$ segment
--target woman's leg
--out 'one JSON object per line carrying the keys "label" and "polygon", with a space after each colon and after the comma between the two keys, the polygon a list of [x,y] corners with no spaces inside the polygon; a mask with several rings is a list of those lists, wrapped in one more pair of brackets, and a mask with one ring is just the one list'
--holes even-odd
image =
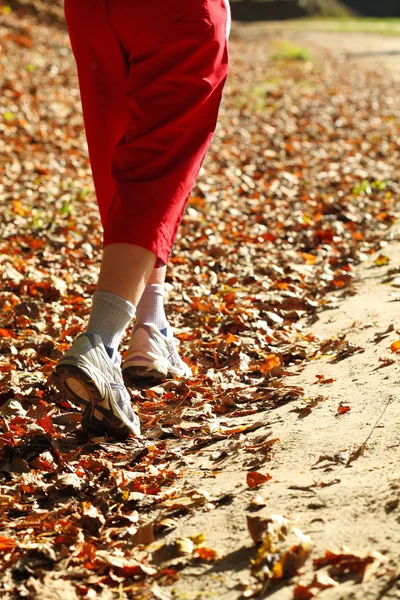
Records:
{"label": "woman's leg", "polygon": [[[58,365],[57,372],[64,390],[86,406],[87,425],[115,434],[119,426],[135,431],[131,409],[121,387],[120,371],[114,363],[115,351],[154,267],[158,269],[167,263],[188,198],[214,131],[223,88],[227,74],[226,5],[224,0],[154,0],[150,3],[139,0],[66,0],[66,13],[72,45],[77,62],[85,124],[95,187],[105,234],[105,248],[98,289],[95,295],[87,333],[79,338]],[[169,340],[164,351],[171,354]],[[153,277],[161,278],[165,274],[160,272]]]}
{"label": "woman's leg", "polygon": [[[83,409],[83,425],[88,429],[97,433],[107,432],[117,437],[124,437],[131,432],[137,435],[140,431],[139,422],[131,407],[129,394],[124,386],[116,351],[123,334],[135,313],[135,309],[156,261],[154,253],[140,246],[131,244],[120,244],[116,242],[105,248],[99,280],[86,333],[78,337],[68,352],[59,362],[55,371],[55,381],[61,391],[72,401],[81,405]],[[104,225],[116,192],[112,171],[112,161],[116,146],[124,135],[129,119],[129,113],[125,90],[128,73],[128,64],[110,22],[107,4],[104,0],[65,0],[65,9],[71,42],[77,64],[85,126],[92,170],[101,219]]]}
{"label": "woman's leg", "polygon": [[[112,173],[112,162],[116,147],[125,134],[129,121],[129,108],[126,96],[126,88],[129,71],[129,67],[119,41],[114,31],[112,15],[105,0],[65,0],[65,10],[71,42],[77,65],[85,127],[92,170],[101,219],[104,226],[116,192],[115,182]],[[157,258],[151,253],[138,246],[117,243],[105,248],[97,290],[105,291],[119,295],[136,306]],[[133,30],[136,22],[131,20]]]}
{"label": "woman's leg", "polygon": [[[104,247],[103,257],[97,289],[103,291],[110,292],[124,298],[130,302],[135,306],[138,304],[144,289],[153,271],[156,258],[154,254],[144,248],[135,245],[115,243]],[[154,271],[160,271],[159,268]]]}
{"label": "woman's leg", "polygon": [[[146,3],[120,0],[115,26],[130,65],[127,88],[130,117],[126,132],[116,149],[113,162],[113,172],[117,190],[105,229],[106,245],[116,239],[140,245],[153,251],[163,263],[167,263],[187,201],[215,129],[223,89],[227,74],[227,28],[228,10],[224,0],[156,0]],[[138,307],[136,323],[123,366],[124,373],[129,382],[135,383],[142,377],[190,376],[190,368],[178,357],[177,344],[165,315],[161,274],[147,285]],[[133,12],[141,26],[137,35],[132,36],[128,23]]]}
{"label": "woman's leg", "polygon": [[136,324],[131,336],[134,337],[137,327],[145,323],[152,323],[166,336],[169,323],[165,311],[164,301],[165,297],[165,288],[166,266],[153,269],[152,273],[148,281],[137,307],[136,314]]}

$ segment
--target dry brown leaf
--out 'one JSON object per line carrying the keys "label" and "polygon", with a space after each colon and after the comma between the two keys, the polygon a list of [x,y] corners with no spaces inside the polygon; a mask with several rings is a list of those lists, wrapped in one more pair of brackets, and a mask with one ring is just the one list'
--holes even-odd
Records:
{"label": "dry brown leaf", "polygon": [[130,540],[133,544],[140,545],[148,545],[154,542],[154,531],[153,533],[154,526],[153,522],[142,526],[137,529],[137,531],[131,536]]}

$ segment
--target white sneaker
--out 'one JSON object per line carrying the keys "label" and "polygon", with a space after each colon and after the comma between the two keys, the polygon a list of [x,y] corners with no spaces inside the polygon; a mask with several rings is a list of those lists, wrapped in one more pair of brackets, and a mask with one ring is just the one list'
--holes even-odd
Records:
{"label": "white sneaker", "polygon": [[53,376],[53,380],[58,389],[70,401],[81,406],[83,410],[82,426],[93,433],[102,434],[106,433],[118,438],[126,438],[131,432],[136,436],[140,436],[140,424],[139,419],[132,409],[130,395],[124,384],[120,364],[120,357],[117,363],[111,360],[102,342],[101,337],[95,334],[83,333],[76,339],[69,350],[57,363]]}
{"label": "white sneaker", "polygon": [[192,372],[189,366],[180,358],[177,347],[180,342],[173,335],[166,337],[153,323],[135,324],[128,350],[122,365],[123,374],[127,381],[132,384],[144,379],[155,379],[179,377],[192,377]]}

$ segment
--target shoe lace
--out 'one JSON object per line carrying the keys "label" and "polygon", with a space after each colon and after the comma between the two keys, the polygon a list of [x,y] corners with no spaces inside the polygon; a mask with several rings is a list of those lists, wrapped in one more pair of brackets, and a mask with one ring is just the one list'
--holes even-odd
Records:
{"label": "shoe lace", "polygon": [[172,337],[170,341],[176,346],[178,347],[181,343],[181,342],[178,338],[174,337]]}
{"label": "shoe lace", "polygon": [[118,367],[121,367],[122,362],[122,358],[120,354],[118,353],[117,353],[113,360],[114,364]]}

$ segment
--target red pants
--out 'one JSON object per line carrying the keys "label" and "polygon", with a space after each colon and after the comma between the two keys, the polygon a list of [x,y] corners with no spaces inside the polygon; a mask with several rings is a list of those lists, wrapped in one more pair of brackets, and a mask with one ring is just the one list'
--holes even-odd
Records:
{"label": "red pants", "polygon": [[167,263],[185,207],[215,129],[221,97],[228,69],[227,32],[229,9],[226,0],[65,0],[65,10],[71,42],[77,64],[85,126],[94,181],[104,232],[104,244],[129,243],[146,248],[158,256],[157,267]]}

